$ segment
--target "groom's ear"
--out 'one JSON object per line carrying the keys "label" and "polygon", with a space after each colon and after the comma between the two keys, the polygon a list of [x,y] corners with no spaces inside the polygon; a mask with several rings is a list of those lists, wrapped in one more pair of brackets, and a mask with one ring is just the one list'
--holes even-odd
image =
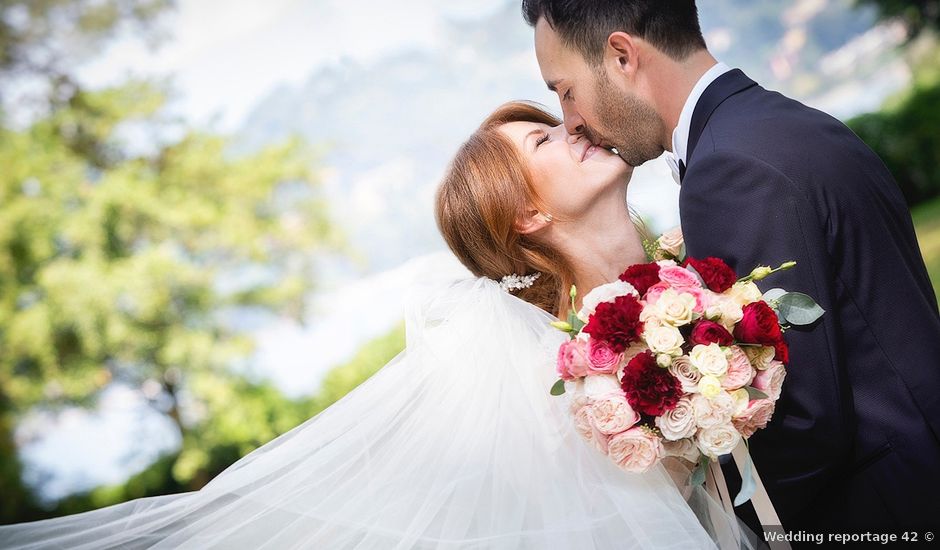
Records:
{"label": "groom's ear", "polygon": [[634,75],[637,69],[638,53],[638,45],[633,36],[627,33],[618,31],[610,34],[608,37],[605,52],[605,61],[609,62],[615,70],[631,77]]}
{"label": "groom's ear", "polygon": [[538,231],[544,228],[552,221],[551,217],[535,209],[527,208],[516,220],[514,224],[514,229],[520,234],[527,235]]}

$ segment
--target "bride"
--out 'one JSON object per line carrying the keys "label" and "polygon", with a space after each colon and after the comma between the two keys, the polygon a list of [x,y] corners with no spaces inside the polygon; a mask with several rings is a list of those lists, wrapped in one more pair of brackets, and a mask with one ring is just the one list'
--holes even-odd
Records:
{"label": "bride", "polygon": [[[406,318],[407,349],[369,380],[327,410],[238,461],[199,491],[137,500],[90,512],[31,523],[0,527],[0,548],[98,548],[533,549],[728,548],[751,544],[727,535],[734,520],[697,488],[687,500],[662,466],[646,474],[627,474],[578,437],[568,413],[566,398],[548,395],[554,374],[554,353],[566,336],[548,325],[566,310],[571,283],[585,290],[613,280],[629,264],[645,261],[640,233],[631,220],[625,193],[632,169],[618,157],[578,136],[568,136],[559,121],[536,106],[519,102],[502,105],[460,148],[440,187],[435,208],[439,226],[451,250],[474,276],[436,287],[419,287]],[[527,276],[530,286],[509,284],[511,275]]]}

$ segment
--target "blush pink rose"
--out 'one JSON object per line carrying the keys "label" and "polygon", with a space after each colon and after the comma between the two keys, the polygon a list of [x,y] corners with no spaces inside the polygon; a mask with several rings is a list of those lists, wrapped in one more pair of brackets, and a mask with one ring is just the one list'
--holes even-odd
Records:
{"label": "blush pink rose", "polygon": [[591,400],[591,406],[594,425],[602,434],[611,435],[625,431],[635,425],[640,419],[639,415],[631,408],[624,395],[610,395]]}
{"label": "blush pink rose", "polygon": [[617,372],[621,361],[622,355],[614,351],[605,341],[592,339],[591,338],[588,351],[588,370],[589,374],[613,374]]}
{"label": "blush pink rose", "polygon": [[740,414],[732,419],[732,423],[736,429],[740,432],[743,437],[748,438],[752,436],[757,430],[765,428],[771,418],[775,408],[775,402],[769,399],[760,399],[750,401],[747,408]]}
{"label": "blush pink rose", "polygon": [[773,360],[768,368],[757,373],[752,382],[752,386],[767,394],[771,400],[776,401],[780,396],[784,379],[786,375],[786,371],[783,363]]}
{"label": "blush pink rose", "polygon": [[593,410],[590,405],[585,405],[578,410],[574,416],[575,427],[578,433],[589,443],[600,452],[606,455],[608,452],[608,443],[609,437],[598,430],[594,423]]}
{"label": "blush pink rose", "polygon": [[634,473],[643,473],[649,471],[664,456],[665,452],[660,438],[639,427],[635,427],[611,437],[608,444],[610,458],[623,470]]}
{"label": "blush pink rose", "polygon": [[677,266],[662,267],[659,272],[660,281],[669,285],[677,290],[683,290],[687,288],[692,288],[696,287],[701,288],[701,283],[695,275],[685,268]]}
{"label": "blush pink rose", "polygon": [[728,360],[728,369],[721,381],[722,388],[730,391],[745,386],[751,382],[754,378],[756,371],[752,366],[747,354],[739,346],[731,346],[731,355]]}
{"label": "blush pink rose", "polygon": [[696,303],[692,311],[704,315],[707,309],[712,305],[715,295],[709,290],[697,287],[688,287],[682,289],[682,292],[690,294],[695,297]]}
{"label": "blush pink rose", "polygon": [[560,377],[565,380],[570,380],[585,376],[588,372],[590,363],[588,357],[589,350],[587,341],[576,339],[563,343],[559,348],[557,359],[557,371]]}
{"label": "blush pink rose", "polygon": [[654,305],[659,299],[663,292],[664,292],[671,287],[667,284],[661,282],[654,285],[649,288],[644,296],[644,300],[646,301],[648,305]]}

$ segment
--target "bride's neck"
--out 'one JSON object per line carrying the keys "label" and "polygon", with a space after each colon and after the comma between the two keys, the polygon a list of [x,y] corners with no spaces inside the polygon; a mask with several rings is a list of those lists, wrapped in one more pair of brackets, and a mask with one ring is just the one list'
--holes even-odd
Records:
{"label": "bride's neck", "polygon": [[558,247],[572,263],[579,299],[593,288],[616,280],[627,266],[645,261],[646,257],[640,232],[634,224],[625,201],[615,205],[607,212],[593,212],[584,219],[565,223],[559,223],[555,228]]}

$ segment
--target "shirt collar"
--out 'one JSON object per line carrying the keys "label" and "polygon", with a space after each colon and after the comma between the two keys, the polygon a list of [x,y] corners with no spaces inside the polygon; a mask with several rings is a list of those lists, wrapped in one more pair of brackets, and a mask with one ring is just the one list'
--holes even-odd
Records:
{"label": "shirt collar", "polygon": [[674,129],[672,138],[673,146],[673,153],[677,161],[681,160],[684,164],[687,163],[687,150],[692,117],[696,106],[700,98],[708,86],[723,74],[732,69],[722,62],[718,62],[702,75],[691,91],[681,111],[677,127]]}

